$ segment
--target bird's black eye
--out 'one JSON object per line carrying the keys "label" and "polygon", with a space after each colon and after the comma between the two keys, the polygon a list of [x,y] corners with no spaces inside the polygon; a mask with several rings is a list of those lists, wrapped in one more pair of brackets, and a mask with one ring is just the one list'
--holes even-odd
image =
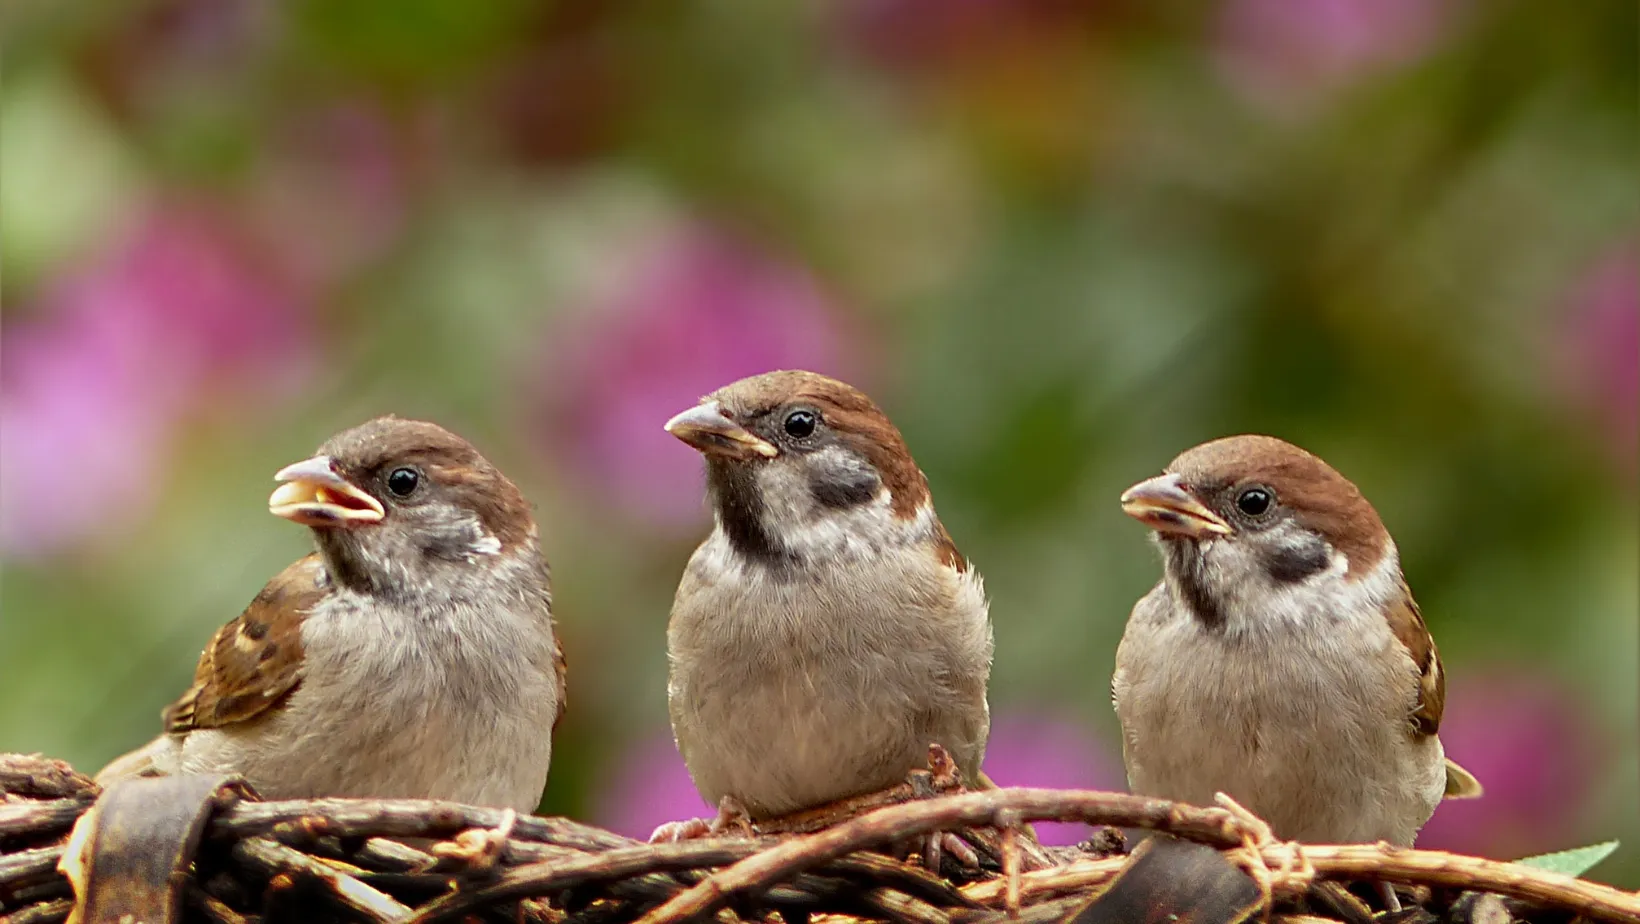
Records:
{"label": "bird's black eye", "polygon": [[419,484],[420,476],[415,469],[407,467],[395,468],[389,475],[386,482],[389,492],[400,498],[407,497],[415,491]]}
{"label": "bird's black eye", "polygon": [[805,438],[813,433],[818,423],[818,418],[813,412],[805,410],[796,410],[786,416],[783,423],[783,427],[786,434],[797,439]]}
{"label": "bird's black eye", "polygon": [[1270,507],[1273,502],[1273,498],[1270,492],[1263,488],[1254,487],[1245,490],[1237,497],[1236,504],[1239,511],[1248,516],[1255,517],[1264,514]]}

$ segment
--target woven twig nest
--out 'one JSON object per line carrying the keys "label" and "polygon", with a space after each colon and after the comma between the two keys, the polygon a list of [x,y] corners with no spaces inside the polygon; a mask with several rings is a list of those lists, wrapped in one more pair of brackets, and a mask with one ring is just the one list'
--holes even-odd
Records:
{"label": "woven twig nest", "polygon": [[[1231,803],[1205,808],[1108,792],[1016,789],[934,794],[913,784],[860,801],[828,819],[815,815],[770,832],[650,845],[570,820],[429,801],[328,800],[260,802],[231,780],[199,777],[128,781],[103,790],[59,761],[0,754],[0,909],[7,924],[77,920],[87,922],[512,922],[665,924],[688,920],[801,922],[832,916],[907,924],[1135,920],[1221,922],[1266,918],[1295,922],[1390,920],[1370,909],[1368,883],[1395,882],[1403,905],[1395,921],[1640,920],[1640,894],[1530,867],[1444,853],[1369,845],[1309,846],[1278,843],[1263,824]],[[1025,824],[1040,819],[1163,831],[1129,854],[1109,831],[1078,848],[1037,847]],[[904,858],[908,847],[940,831],[957,832],[976,848],[980,866],[934,873]]]}

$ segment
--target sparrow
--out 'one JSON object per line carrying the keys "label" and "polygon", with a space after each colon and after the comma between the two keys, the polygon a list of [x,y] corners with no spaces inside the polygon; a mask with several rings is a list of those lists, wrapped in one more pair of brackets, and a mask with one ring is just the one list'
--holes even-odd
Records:
{"label": "sparrow", "polygon": [[932,743],[946,748],[965,779],[977,782],[989,728],[987,689],[993,647],[988,605],[980,576],[958,550],[936,514],[928,484],[897,429],[870,398],[845,383],[807,371],[777,371],[733,382],[666,422],[667,431],[703,454],[714,529],[690,558],[676,593],[668,628],[669,712],[677,746],[701,795],[725,814],[764,820],[892,786],[928,763]]}
{"label": "sparrow", "polygon": [[148,745],[113,761],[98,777],[100,782],[138,775],[225,773],[242,776],[265,798],[357,797],[438,799],[533,812],[543,792],[551,756],[552,732],[564,708],[565,665],[551,613],[550,581],[530,506],[515,485],[463,439],[435,424],[388,416],[331,437],[312,457],[279,470],[269,512],[310,528],[318,550],[284,569],[203,649],[191,687],[162,713],[164,732]]}
{"label": "sparrow", "polygon": [[1472,775],[1445,758],[1439,734],[1446,682],[1437,648],[1402,573],[1396,546],[1375,510],[1354,485],[1317,456],[1270,436],[1242,435],[1209,442],[1180,454],[1159,476],[1137,483],[1120,497],[1124,512],[1152,528],[1164,560],[1164,578],[1134,607],[1118,650],[1112,688],[1130,788],[1138,794],[1209,805],[1220,790],[1268,822],[1282,839],[1324,843],[1378,842],[1409,847],[1442,798],[1478,797],[1482,788]]}

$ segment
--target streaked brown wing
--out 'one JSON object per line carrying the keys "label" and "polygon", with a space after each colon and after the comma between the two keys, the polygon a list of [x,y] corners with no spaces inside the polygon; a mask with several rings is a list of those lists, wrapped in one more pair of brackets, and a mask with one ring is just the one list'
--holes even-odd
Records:
{"label": "streaked brown wing", "polygon": [[1419,671],[1418,700],[1410,716],[1416,734],[1422,736],[1435,735],[1438,731],[1444,706],[1445,684],[1444,672],[1436,646],[1410,591],[1403,582],[1399,600],[1388,609],[1386,615],[1392,632],[1407,651]]}
{"label": "streaked brown wing", "polygon": [[289,694],[299,683],[303,656],[300,629],[303,618],[324,593],[322,568],[317,555],[309,555],[286,568],[262,590],[241,615],[220,629],[202,652],[191,687],[162,714],[167,732],[181,733],[196,729],[222,727],[256,718]]}

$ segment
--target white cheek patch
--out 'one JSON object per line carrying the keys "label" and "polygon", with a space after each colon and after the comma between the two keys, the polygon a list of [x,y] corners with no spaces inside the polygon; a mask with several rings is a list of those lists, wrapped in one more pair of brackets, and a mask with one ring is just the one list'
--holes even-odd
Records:
{"label": "white cheek patch", "polygon": [[1223,542],[1208,556],[1209,566],[1223,592],[1226,627],[1231,634],[1258,633],[1294,627],[1366,619],[1375,623],[1383,621],[1375,615],[1383,601],[1394,596],[1400,584],[1399,559],[1392,544],[1383,559],[1367,574],[1351,580],[1347,556],[1329,547],[1327,567],[1293,584],[1272,581],[1250,551],[1232,542]]}
{"label": "white cheek patch", "polygon": [[501,541],[492,535],[486,534],[471,544],[471,551],[476,554],[491,556],[498,555],[502,549]]}

